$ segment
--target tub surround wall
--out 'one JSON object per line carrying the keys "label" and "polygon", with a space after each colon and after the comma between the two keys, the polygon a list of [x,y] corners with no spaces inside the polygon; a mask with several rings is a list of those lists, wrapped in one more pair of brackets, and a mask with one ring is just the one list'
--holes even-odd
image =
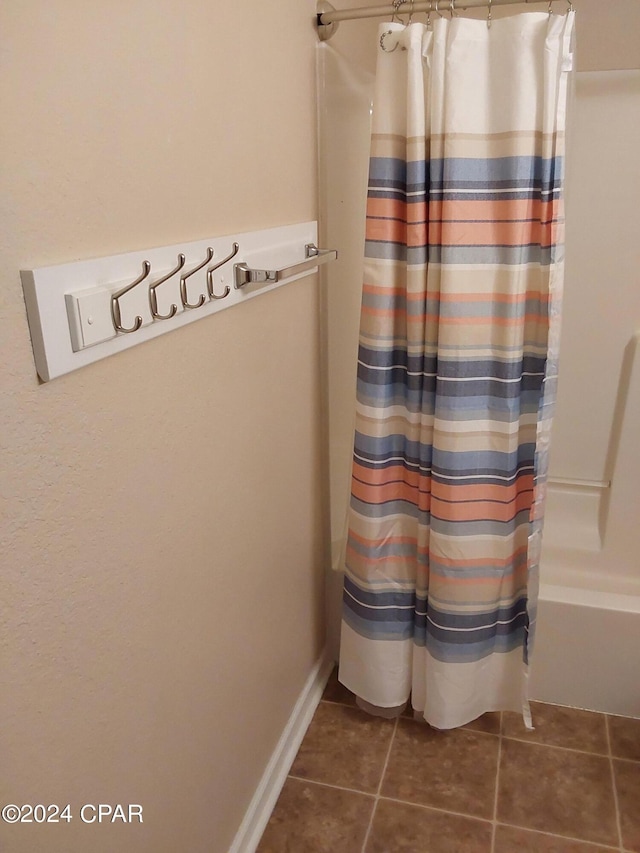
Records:
{"label": "tub surround wall", "polygon": [[636,210],[640,187],[640,166],[635,155],[640,146],[640,70],[577,74],[570,132],[567,183],[567,277],[564,300],[558,404],[553,430],[550,498],[545,535],[548,557],[559,548],[583,551],[585,563],[597,562],[601,572],[635,578],[640,585],[640,529],[629,513],[638,505],[638,456],[634,446],[640,423],[636,398],[640,393],[637,336],[640,332],[640,253],[637,239]]}
{"label": "tub surround wall", "polygon": [[635,231],[637,199],[640,195],[640,167],[634,154],[640,147],[640,70],[603,73],[593,72],[577,75],[567,188],[567,272],[557,418],[554,425],[550,487],[543,542],[539,620],[532,670],[532,694],[542,700],[640,718],[640,686],[638,675],[640,640],[640,555],[638,434],[640,427],[640,256]]}

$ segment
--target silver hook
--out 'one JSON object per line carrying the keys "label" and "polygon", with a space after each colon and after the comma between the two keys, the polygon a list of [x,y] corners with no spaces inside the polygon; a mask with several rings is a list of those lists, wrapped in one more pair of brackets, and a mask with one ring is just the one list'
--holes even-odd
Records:
{"label": "silver hook", "polygon": [[112,294],[111,299],[111,313],[113,325],[116,332],[129,333],[137,331],[141,327],[143,320],[141,316],[136,316],[133,328],[123,328],[121,314],[119,303],[120,298],[139,284],[149,275],[150,269],[150,264],[146,259],[142,264],[142,274],[132,283]]}
{"label": "silver hook", "polygon": [[158,304],[157,300],[156,289],[182,269],[185,263],[185,255],[181,253],[178,256],[178,265],[167,274],[157,281],[149,286],[149,299],[150,307],[153,318],[162,320],[172,318],[177,312],[177,306],[172,304],[168,314],[164,316],[158,312]]}
{"label": "silver hook", "polygon": [[574,10],[572,0],[567,0],[568,4],[568,12],[573,12]]}
{"label": "silver hook", "polygon": [[405,28],[411,25],[412,21],[413,21],[414,9],[414,0],[410,0],[410,6],[409,17],[407,22],[405,26]]}
{"label": "silver hook", "polygon": [[394,10],[392,14],[392,22],[396,21],[399,23],[403,23],[399,16],[399,12],[400,6],[404,4],[407,0],[393,0],[392,5]]}
{"label": "silver hook", "polygon": [[207,256],[205,260],[187,273],[183,273],[180,279],[180,290],[181,300],[184,308],[192,309],[202,307],[206,299],[205,295],[201,294],[197,303],[189,303],[186,284],[186,280],[205,266],[213,259],[214,251],[210,246],[207,250]]}
{"label": "silver hook", "polygon": [[432,29],[431,15],[433,10],[432,7],[432,0],[430,0],[429,4],[429,8],[427,12],[426,26],[428,30]]}
{"label": "silver hook", "polygon": [[[414,0],[409,0],[410,6],[409,16],[406,24],[399,16],[399,8],[408,0],[393,0],[392,4],[394,11],[392,15],[392,23],[395,22],[403,24],[405,29],[412,23],[414,12]],[[392,53],[397,49],[399,42],[397,41],[393,48],[389,49],[385,48],[385,40],[387,36],[395,34],[393,30],[386,30],[380,37],[379,42],[381,49],[385,52]],[[401,50],[407,50],[403,46]]]}
{"label": "silver hook", "polygon": [[394,11],[392,15],[392,22],[396,21],[396,22],[404,24],[405,28],[409,26],[412,22],[414,13],[414,0],[408,0],[410,4],[409,18],[406,23],[399,17],[399,12],[400,8],[407,0],[393,0],[392,4]]}
{"label": "silver hook", "polygon": [[488,9],[487,24],[487,28],[490,29],[491,28],[492,10],[492,0],[488,0]]}
{"label": "silver hook", "polygon": [[231,254],[218,263],[207,270],[207,288],[210,299],[224,299],[230,292],[230,288],[227,284],[224,291],[221,295],[216,295],[214,292],[213,272],[231,260],[239,251],[239,244],[234,242]]}
{"label": "silver hook", "polygon": [[458,16],[458,13],[456,12],[455,5],[455,0],[449,0],[450,6],[449,10],[450,12],[451,17]]}
{"label": "silver hook", "polygon": [[439,7],[439,0],[435,0],[435,9],[436,15],[437,13],[440,18],[444,17],[442,13],[440,12]]}

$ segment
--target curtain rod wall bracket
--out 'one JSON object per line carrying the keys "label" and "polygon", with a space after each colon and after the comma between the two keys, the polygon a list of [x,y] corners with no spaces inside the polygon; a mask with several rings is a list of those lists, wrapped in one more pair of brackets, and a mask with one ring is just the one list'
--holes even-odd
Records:
{"label": "curtain rod wall bracket", "polygon": [[335,7],[327,0],[320,0],[317,4],[317,27],[319,39],[322,41],[326,41],[334,35],[338,28],[339,24],[338,22],[334,22],[326,24],[322,22],[322,15],[326,12],[336,12]]}

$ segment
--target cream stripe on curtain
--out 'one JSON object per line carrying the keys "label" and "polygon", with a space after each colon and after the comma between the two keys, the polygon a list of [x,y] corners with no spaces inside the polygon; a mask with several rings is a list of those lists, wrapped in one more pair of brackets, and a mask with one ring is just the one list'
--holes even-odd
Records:
{"label": "cream stripe on curtain", "polygon": [[563,272],[563,188],[565,109],[574,13],[562,16],[528,12],[488,23],[459,17],[436,19],[432,31],[423,24],[382,24],[374,104],[358,370],[356,420],[339,678],[363,702],[394,713],[411,697],[413,708],[436,728],[454,728],[492,710],[522,710],[529,723],[526,674],[533,633],[550,423],[555,393],[559,312]]}

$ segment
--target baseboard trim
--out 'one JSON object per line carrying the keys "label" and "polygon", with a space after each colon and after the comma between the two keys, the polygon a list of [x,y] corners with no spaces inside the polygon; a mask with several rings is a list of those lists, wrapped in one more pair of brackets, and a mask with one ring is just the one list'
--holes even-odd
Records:
{"label": "baseboard trim", "polygon": [[228,853],[254,853],[284,784],[288,773],[320,700],[328,678],[335,664],[326,649],[311,672],[263,774]]}

